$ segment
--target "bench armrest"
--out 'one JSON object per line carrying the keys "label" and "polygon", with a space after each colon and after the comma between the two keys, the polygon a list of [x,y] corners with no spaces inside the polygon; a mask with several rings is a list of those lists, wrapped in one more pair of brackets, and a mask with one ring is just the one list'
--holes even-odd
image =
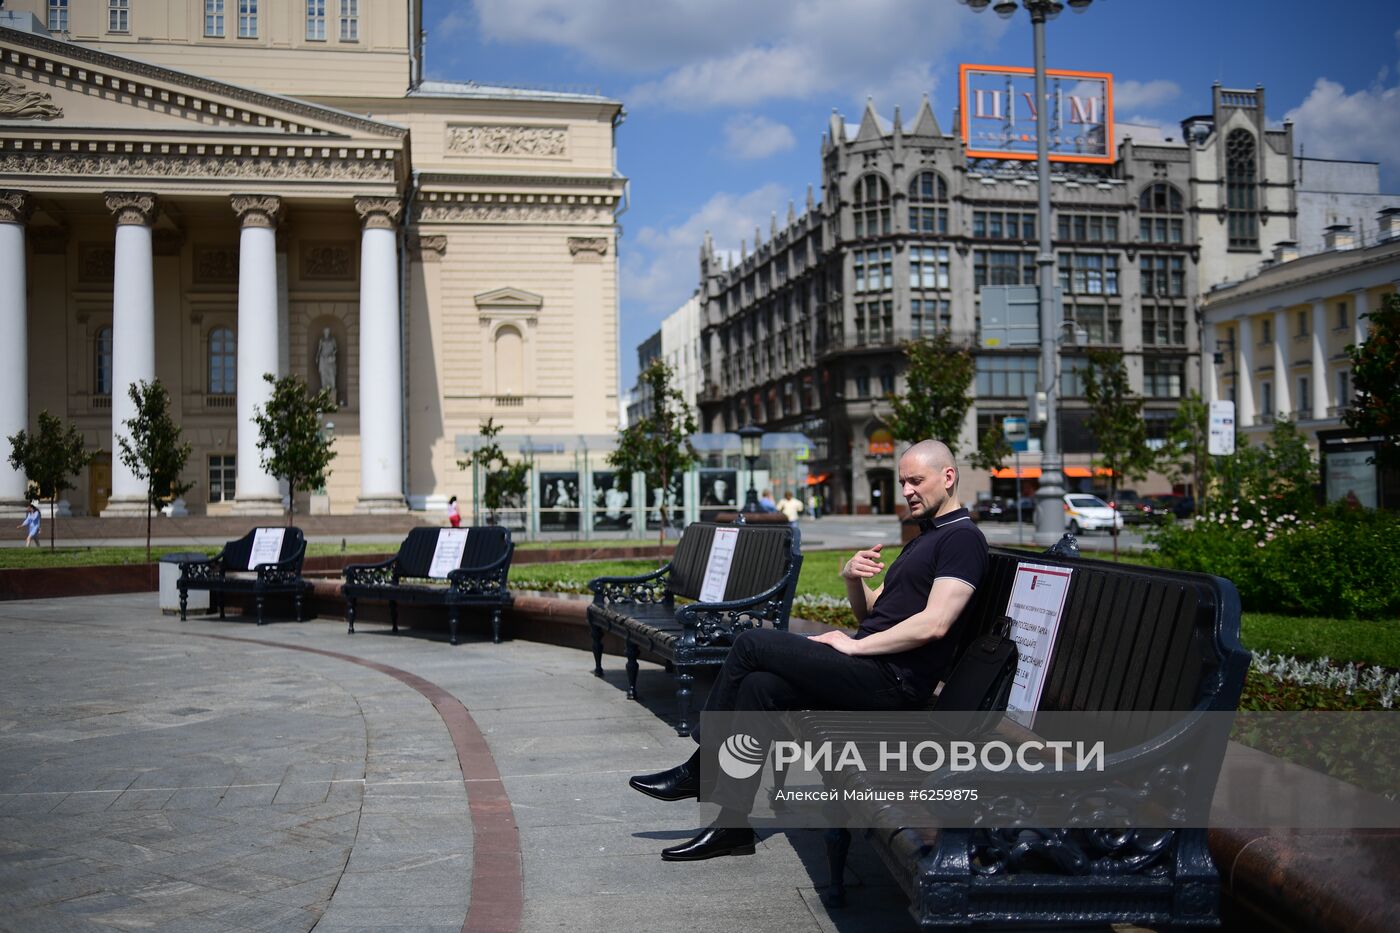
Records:
{"label": "bench armrest", "polygon": [[358,585],[381,586],[392,585],[396,580],[396,569],[397,556],[385,561],[371,564],[355,564],[347,565],[342,571],[342,575],[346,584]]}
{"label": "bench armrest", "polygon": [[179,565],[181,577],[188,581],[198,580],[202,581],[223,579],[225,573],[224,562],[224,554],[222,550],[218,555],[212,558],[198,561],[182,562]]}
{"label": "bench armrest", "polygon": [[507,579],[514,548],[513,542],[494,562],[479,567],[459,568],[450,572],[448,576],[448,584],[453,593],[460,595],[475,596],[498,596],[508,594]]}
{"label": "bench armrest", "polygon": [[787,593],[795,569],[791,569],[769,589],[756,595],[740,599],[710,603],[697,602],[681,606],[676,613],[676,619],[685,627],[687,640],[693,636],[695,645],[707,646],[723,639],[730,641],[745,629],[760,627],[765,621],[777,628],[786,628],[789,605]]}
{"label": "bench armrest", "polygon": [[282,561],[258,564],[253,569],[257,575],[259,584],[273,583],[280,584],[291,583],[300,579],[306,548],[304,541],[299,549],[292,555]]}
{"label": "bench armrest", "polygon": [[587,585],[594,595],[593,604],[601,605],[611,602],[622,602],[652,604],[666,602],[665,588],[671,569],[670,563],[653,572],[636,576],[604,576],[588,581]]}

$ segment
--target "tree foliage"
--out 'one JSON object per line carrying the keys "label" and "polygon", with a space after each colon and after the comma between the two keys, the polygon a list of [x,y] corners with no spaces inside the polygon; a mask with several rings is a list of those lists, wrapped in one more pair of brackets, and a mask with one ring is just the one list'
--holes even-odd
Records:
{"label": "tree foliage", "polygon": [[1209,431],[1209,406],[1194,389],[1182,401],[1169,427],[1166,444],[1159,453],[1163,471],[1173,483],[1181,483],[1190,477],[1198,505],[1201,509],[1209,493],[1208,478],[1210,458],[1208,453]]}
{"label": "tree foliage", "polygon": [[336,456],[333,446],[334,438],[324,431],[321,416],[337,411],[329,388],[324,388],[313,395],[300,376],[290,375],[278,378],[267,372],[262,378],[274,388],[266,404],[255,408],[254,417],[259,433],[257,445],[261,453],[261,466],[271,475],[287,482],[289,489],[288,525],[292,522],[297,490],[323,488],[330,471],[329,464]]}
{"label": "tree foliage", "polygon": [[54,549],[54,516],[56,504],[63,492],[74,487],[69,481],[89,463],[95,455],[85,450],[82,436],[74,423],[66,422],[44,410],[38,414],[38,431],[31,435],[23,429],[8,438],[11,446],[9,461],[12,467],[24,475],[29,485],[28,498],[46,499],[50,505],[50,548]]}
{"label": "tree foliage", "polygon": [[1006,460],[1013,456],[1014,450],[1006,438],[1000,425],[992,423],[981,438],[977,450],[968,456],[967,461],[969,465],[979,470],[994,472],[1004,469]]}
{"label": "tree foliage", "polygon": [[1391,294],[1380,307],[1369,314],[1369,335],[1362,344],[1346,348],[1352,363],[1352,379],[1355,395],[1343,418],[1348,426],[1369,436],[1379,437],[1382,441],[1376,458],[1382,465],[1400,465],[1400,295]]}
{"label": "tree foliage", "polygon": [[495,425],[492,417],[480,426],[480,436],[486,440],[476,451],[458,462],[459,468],[466,469],[476,465],[484,472],[485,478],[482,499],[488,510],[488,521],[495,524],[497,510],[518,502],[523,502],[528,492],[531,463],[527,457],[516,463],[506,455],[495,439],[503,431],[503,426]]}
{"label": "tree foliage", "polygon": [[895,438],[910,443],[930,438],[943,441],[956,457],[966,414],[972,403],[969,392],[975,373],[975,361],[970,348],[956,344],[945,331],[932,338],[909,342],[905,345],[907,390],[903,396],[890,395],[893,413],[886,421]]}
{"label": "tree foliage", "polygon": [[118,437],[121,460],[136,478],[147,482],[147,520],[146,549],[149,562],[152,513],[187,492],[194,484],[181,481],[180,477],[191,454],[191,444],[181,441],[182,429],[169,415],[169,394],[158,379],[150,383],[139,381],[128,386],[128,394],[136,408],[136,416],[122,421],[127,433]]}
{"label": "tree foliage", "polygon": [[626,484],[633,473],[643,474],[647,488],[663,490],[658,509],[660,514],[659,549],[664,543],[669,514],[672,475],[690,468],[699,459],[689,439],[698,430],[695,418],[680,390],[673,385],[674,371],[662,360],[656,359],[640,374],[639,384],[648,387],[653,401],[651,412],[619,432],[618,447],[609,455],[608,462],[618,473],[618,482]]}
{"label": "tree foliage", "polygon": [[[1110,501],[1115,507],[1120,478],[1144,479],[1156,461],[1157,453],[1147,445],[1146,426],[1142,413],[1143,399],[1132,392],[1121,352],[1108,350],[1090,350],[1082,373],[1085,397],[1089,406],[1088,426],[1094,437],[1099,457],[1109,471]],[[1114,528],[1114,557],[1117,558],[1117,535]]]}

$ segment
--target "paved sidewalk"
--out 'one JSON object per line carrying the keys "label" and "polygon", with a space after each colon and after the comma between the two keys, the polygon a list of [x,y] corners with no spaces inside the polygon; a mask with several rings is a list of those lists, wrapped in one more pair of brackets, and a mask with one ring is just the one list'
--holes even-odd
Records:
{"label": "paved sidewalk", "polygon": [[[664,723],[674,686],[659,669],[644,663],[639,686],[652,705],[625,701],[621,659],[605,659],[608,679],[595,679],[587,652],[521,641],[494,646],[480,637],[457,647],[368,623],[352,638],[339,620],[267,625],[162,617],[152,594],[0,604],[0,930],[393,930],[658,931],[902,931],[910,929],[904,896],[862,840],[852,849],[850,907],[829,915],[816,895],[826,867],[820,832],[768,834],[756,855],[694,864],[663,863],[658,849],[694,833],[697,807],[653,801],[625,788],[626,774],[674,765],[694,747]],[[419,687],[355,662],[282,646],[347,654],[412,674],[460,699],[486,743],[459,760],[460,740]],[[473,823],[473,813],[496,818],[482,765],[498,770],[518,832],[518,853]],[[523,877],[515,907],[519,923],[510,923],[512,877]]]}

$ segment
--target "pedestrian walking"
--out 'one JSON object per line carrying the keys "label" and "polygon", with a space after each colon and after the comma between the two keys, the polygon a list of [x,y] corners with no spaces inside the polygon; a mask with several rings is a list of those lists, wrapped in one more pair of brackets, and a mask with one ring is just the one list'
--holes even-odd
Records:
{"label": "pedestrian walking", "polygon": [[450,525],[454,528],[460,527],[461,518],[456,496],[452,496],[449,500],[448,509],[448,520]]}
{"label": "pedestrian walking", "polygon": [[26,536],[25,547],[33,546],[39,547],[39,540],[41,517],[39,509],[30,502],[27,506],[24,518],[15,528],[26,528]]}
{"label": "pedestrian walking", "polygon": [[803,503],[794,497],[793,491],[788,491],[784,497],[778,504],[778,510],[784,514],[790,522],[796,523],[804,509]]}

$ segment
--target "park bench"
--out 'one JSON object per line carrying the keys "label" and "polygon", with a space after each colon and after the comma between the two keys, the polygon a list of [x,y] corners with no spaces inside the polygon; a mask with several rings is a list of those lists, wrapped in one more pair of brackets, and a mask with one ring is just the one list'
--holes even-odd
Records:
{"label": "park bench", "polygon": [[637,699],[638,654],[644,652],[663,661],[676,678],[679,710],[678,735],[690,734],[692,685],[695,670],[722,664],[736,635],[746,629],[767,625],[786,630],[802,561],[798,528],[790,524],[747,525],[741,521],[731,526],[699,521],[684,528],[671,561],[653,573],[631,577],[598,577],[587,584],[595,596],[587,611],[595,663],[594,676],[602,677],[603,636],[610,632],[625,642],[628,699]]}
{"label": "park bench", "polygon": [[450,644],[458,644],[459,615],[463,608],[491,609],[493,643],[500,643],[502,610],[513,603],[507,580],[514,547],[509,530],[499,526],[474,526],[466,528],[417,528],[410,531],[394,558],[375,564],[353,564],[343,570],[342,596],[346,599],[348,631],[353,634],[358,600],[365,599],[388,601],[392,630],[398,632],[398,603],[403,602],[447,607],[449,618]]}
{"label": "park bench", "polygon": [[297,621],[303,621],[302,607],[304,595],[311,585],[301,577],[306,550],[305,538],[301,530],[294,527],[262,527],[251,530],[240,539],[227,542],[219,554],[209,560],[181,562],[178,583],[181,621],[187,618],[188,590],[209,590],[212,601],[217,604],[220,620],[225,618],[225,597],[229,594],[250,595],[255,599],[257,625],[264,624],[265,599],[269,595],[291,595],[295,601]]}
{"label": "park bench", "polygon": [[[843,799],[850,825],[861,827],[911,901],[911,913],[925,930],[980,927],[1075,926],[1130,922],[1156,929],[1194,929],[1218,925],[1221,881],[1208,849],[1206,829],[1097,831],[1084,829],[927,828],[927,814],[914,806],[857,800]],[[1203,720],[1203,713],[1237,710],[1250,657],[1240,644],[1240,602],[1233,584],[1219,577],[992,548],[988,573],[975,598],[972,624],[960,637],[961,651],[982,633],[994,631],[1006,613],[1017,565],[1027,563],[1071,569],[1072,573],[1036,716],[1045,711],[1132,711],[1140,721],[1147,711],[1174,711],[1169,717],[1155,717],[1141,743],[1110,753],[1115,776],[1138,774],[1200,732],[1178,726]],[[807,711],[786,716],[798,741],[846,740],[879,731],[878,716],[854,717]],[[845,904],[844,868],[851,835],[847,829],[827,832],[830,883],[823,897],[831,907]],[[1198,799],[1210,800],[1219,770],[1188,775]],[[868,776],[831,775],[826,783],[859,789]],[[1003,736],[1028,735],[1019,725],[1005,720],[998,729]],[[1072,554],[1063,541],[1051,553]],[[960,786],[977,787],[975,772]]]}

